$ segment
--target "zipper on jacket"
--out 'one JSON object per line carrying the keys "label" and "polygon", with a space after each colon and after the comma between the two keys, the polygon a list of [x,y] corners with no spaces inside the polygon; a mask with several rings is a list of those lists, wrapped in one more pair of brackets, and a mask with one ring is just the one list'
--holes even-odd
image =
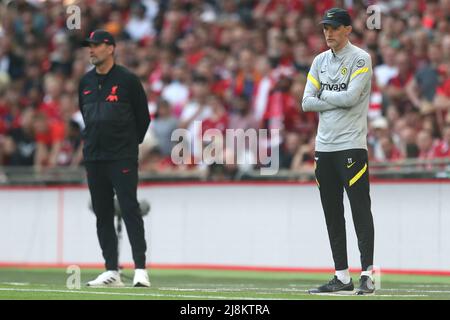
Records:
{"label": "zipper on jacket", "polygon": [[[99,84],[99,79],[97,78],[98,89],[97,94],[97,114],[99,117],[101,112],[100,107],[100,98],[102,86],[100,82]],[[97,150],[101,150],[101,142],[100,144],[101,138],[101,121],[99,121],[98,124],[98,133]]]}
{"label": "zipper on jacket", "polygon": [[[99,78],[97,77],[97,103],[97,110],[99,117],[101,113],[100,106],[101,101],[100,98],[102,90],[102,83],[99,82]],[[98,131],[99,133],[98,138],[97,150],[101,150],[101,137],[102,133],[101,126],[102,122],[100,121],[99,120],[98,127]],[[107,84],[108,77],[112,71],[115,66],[115,63],[103,79],[103,84]]]}

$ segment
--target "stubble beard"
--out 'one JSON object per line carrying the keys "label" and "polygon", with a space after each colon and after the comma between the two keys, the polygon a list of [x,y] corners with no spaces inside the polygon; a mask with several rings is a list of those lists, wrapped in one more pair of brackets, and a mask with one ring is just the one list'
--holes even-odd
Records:
{"label": "stubble beard", "polygon": [[96,57],[91,57],[90,59],[90,63],[95,66],[97,67],[102,65],[105,61],[103,58],[103,60]]}

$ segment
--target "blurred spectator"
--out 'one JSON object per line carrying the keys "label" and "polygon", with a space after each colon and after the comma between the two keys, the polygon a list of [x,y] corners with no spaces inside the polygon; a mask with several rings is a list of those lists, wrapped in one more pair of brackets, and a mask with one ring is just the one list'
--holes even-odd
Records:
{"label": "blurred spectator", "polygon": [[[143,152],[139,166],[140,170],[150,172],[166,172],[171,171],[175,168],[170,159],[170,157],[164,157],[158,146],[146,151],[145,155]],[[180,169],[180,165],[177,169]]]}
{"label": "blurred spectator", "polygon": [[261,78],[256,87],[255,96],[253,102],[253,110],[255,117],[256,121],[262,121],[264,115],[266,111],[269,95],[275,80],[271,74],[271,69],[268,58],[265,56],[259,56],[256,60],[255,64],[255,68],[261,76]]}
{"label": "blurred spectator", "polygon": [[[266,111],[263,118],[263,127],[269,129],[274,129],[292,131],[296,129],[294,127],[297,122],[289,116],[299,117],[298,104],[298,98],[292,96],[290,90],[293,82],[292,75],[293,77],[293,72],[292,68],[280,67],[274,71],[274,84],[269,95]],[[295,111],[293,114],[293,107]]]}
{"label": "blurred spectator", "polygon": [[245,130],[250,129],[259,129],[259,123],[256,118],[252,112],[250,102],[248,98],[244,95],[240,96],[236,96],[233,100],[231,106],[231,115],[230,113],[228,128],[233,129],[241,129]]}
{"label": "blurred spectator", "polygon": [[180,65],[173,66],[171,77],[171,81],[162,91],[161,95],[170,105],[172,109],[174,114],[178,116],[180,115],[184,106],[187,102],[189,98],[189,88],[186,83],[188,71],[184,66]]}
{"label": "blurred spectator", "polygon": [[5,73],[10,76],[12,80],[20,79],[24,74],[23,63],[24,65],[23,59],[13,51],[11,39],[9,35],[3,34],[5,35],[0,36],[0,73]]}
{"label": "blurred spectator", "polygon": [[443,110],[446,114],[450,108],[450,59],[447,63],[442,66],[441,70],[440,79],[441,77],[440,85],[437,87],[434,102],[435,107],[440,110]]}
{"label": "blurred spectator", "polygon": [[292,160],[291,164],[290,169],[296,171],[314,173],[315,145],[315,140],[312,136],[308,142],[299,146]]}
{"label": "blurred spectator", "polygon": [[434,158],[435,157],[434,148],[434,143],[432,135],[428,130],[423,130],[418,133],[417,138],[417,145],[419,152],[418,158],[424,160],[429,160]]}
{"label": "blurred spectator", "polygon": [[236,75],[234,79],[233,88],[233,94],[237,96],[241,95],[245,95],[248,99],[252,99],[254,95],[257,83],[260,81],[261,77],[257,70],[255,70],[253,62],[255,58],[254,53],[249,49],[245,49],[239,53],[239,68]]}
{"label": "blurred spectator", "polygon": [[285,122],[284,129],[297,132],[301,137],[302,143],[306,143],[310,137],[314,136],[314,132],[318,121],[317,114],[312,112],[303,112],[302,110],[298,110],[297,103],[303,99],[303,94],[306,83],[306,76],[300,74],[294,78],[290,90],[289,95],[289,99],[284,112],[285,116]]}
{"label": "blurred spectator", "polygon": [[423,104],[425,105],[429,105],[430,109],[426,112],[425,113],[426,109],[421,113],[421,123],[422,121],[421,129],[423,129],[429,131],[434,139],[438,139],[441,138],[442,133],[441,126],[438,122],[438,119],[434,110],[431,104],[427,102]]}
{"label": "blurred spectator", "polygon": [[235,166],[228,166],[224,164],[219,164],[215,163],[211,165],[210,164],[208,171],[208,178],[207,176],[208,181],[216,181],[214,182],[225,181],[234,180],[236,176],[237,172],[237,167]]}
{"label": "blurred spectator", "polygon": [[443,60],[448,61],[450,60],[450,34],[447,33],[446,35],[444,32],[442,39],[442,46],[443,56]]}
{"label": "blurred spectator", "polygon": [[309,54],[307,46],[302,42],[300,42],[295,45],[294,50],[294,65],[297,71],[302,73],[306,75],[308,72],[313,58],[311,54]]}
{"label": "blurred spectator", "polygon": [[36,147],[34,124],[35,111],[31,108],[27,108],[22,113],[20,119],[20,126],[10,130],[4,139],[3,144],[4,155],[7,159],[6,164],[12,166],[31,166],[35,163]]}
{"label": "blurred spectator", "polygon": [[193,149],[194,145],[198,148],[191,150],[192,155],[197,158],[201,158],[201,143],[194,143],[194,139],[201,139],[202,132],[201,129],[201,122],[212,116],[212,112],[211,108],[208,104],[208,84],[205,78],[200,76],[195,78],[192,87],[192,97],[185,106],[180,117],[180,127],[188,130],[189,136],[185,137],[185,138]]}
{"label": "blurred spectator", "polygon": [[174,143],[171,139],[172,132],[178,128],[178,121],[171,113],[171,109],[169,104],[167,101],[160,99],[157,105],[157,110],[154,118],[150,125],[150,129],[153,133],[154,137],[156,140],[156,144],[162,157],[170,157]]}
{"label": "blurred spectator", "polygon": [[81,164],[82,160],[82,153],[81,130],[80,126],[76,121],[70,120],[66,127],[65,136],[58,151],[56,162],[57,165],[62,166],[77,166]]}
{"label": "blurred spectator", "polygon": [[372,156],[375,161],[381,161],[385,159],[385,156],[382,147],[381,142],[383,138],[389,136],[389,130],[388,123],[387,119],[383,117],[379,117],[371,122],[370,125],[371,131],[368,139],[368,143],[372,150]]}
{"label": "blurred spectator", "polygon": [[65,34],[63,33],[57,33],[54,38],[54,44],[55,48],[50,57],[50,71],[57,74],[61,73],[66,76],[70,76],[72,71],[72,67],[73,59],[70,44]]}
{"label": "blurred spectator", "polygon": [[393,141],[391,136],[387,135],[385,135],[380,138],[379,143],[380,149],[378,153],[374,155],[374,160],[377,161],[397,161],[402,159],[403,157],[400,151],[395,145]]}
{"label": "blurred spectator", "polygon": [[410,58],[406,52],[403,51],[398,53],[395,59],[395,64],[398,70],[398,74],[390,79],[386,87],[386,92],[389,104],[393,104],[396,105],[400,112],[402,114],[408,111],[412,108],[412,103],[408,99],[405,88],[407,83],[412,79],[413,75],[413,71],[412,67],[410,63]]}
{"label": "blurred spectator", "polygon": [[372,85],[369,104],[369,110],[367,116],[369,119],[371,121],[382,116],[383,114],[383,93],[377,84],[376,79],[374,76],[372,79]]}
{"label": "blurred spectator", "polygon": [[401,148],[402,154],[404,154],[406,158],[417,158],[419,155],[420,151],[417,144],[416,143],[417,131],[409,126],[405,126],[401,131],[400,133],[401,143]]}
{"label": "blurred spectator", "polygon": [[179,46],[183,52],[187,63],[192,69],[199,63],[206,54],[205,49],[201,47],[201,41],[199,36],[192,32],[187,34],[183,40],[181,41]]}
{"label": "blurred spectator", "polygon": [[225,133],[226,128],[228,128],[229,118],[225,108],[222,102],[218,97],[214,96],[209,96],[207,103],[210,107],[211,113],[207,118],[203,120],[202,125],[202,136],[208,129],[215,129],[219,130],[222,134],[226,134]]}
{"label": "blurred spectator", "polygon": [[442,57],[441,46],[437,43],[431,43],[428,48],[428,63],[417,71],[414,76],[407,84],[406,91],[409,99],[416,108],[420,109],[424,100],[429,102],[433,101],[439,81],[439,68],[442,61]]}
{"label": "blurred spectator", "polygon": [[154,36],[155,32],[152,19],[153,18],[146,15],[147,8],[144,4],[139,1],[137,1],[132,4],[131,9],[131,17],[126,25],[125,30],[134,41],[145,41]]}
{"label": "blurred spectator", "polygon": [[48,73],[44,80],[44,96],[42,102],[38,107],[38,110],[43,113],[47,116],[52,119],[60,119],[61,115],[60,102],[60,98],[63,88],[63,83],[59,77]]}
{"label": "blurred spectator", "polygon": [[445,127],[444,127],[442,140],[438,142],[435,148],[434,153],[435,157],[440,158],[446,158],[450,157],[450,123],[447,123]]}
{"label": "blurred spectator", "polygon": [[45,167],[55,167],[58,163],[58,156],[62,150],[63,142],[65,138],[65,127],[63,122],[51,119],[49,116],[44,113],[40,112],[35,116],[33,125],[36,139],[36,159],[34,164],[37,169],[41,169]]}
{"label": "blurred spectator", "polygon": [[301,145],[300,137],[297,133],[291,132],[286,132],[285,137],[281,146],[280,147],[280,161],[279,165],[281,169],[290,169],[293,163],[293,159],[300,147],[304,149],[308,145]]}
{"label": "blurred spectator", "polygon": [[375,84],[382,89],[388,84],[388,82],[398,74],[398,68],[395,62],[396,54],[397,54],[396,50],[390,46],[386,46],[381,53],[383,60],[383,64],[374,67],[374,72],[377,83]]}

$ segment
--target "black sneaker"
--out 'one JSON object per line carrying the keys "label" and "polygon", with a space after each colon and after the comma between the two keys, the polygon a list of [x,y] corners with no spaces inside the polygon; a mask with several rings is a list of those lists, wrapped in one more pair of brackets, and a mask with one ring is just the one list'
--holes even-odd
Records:
{"label": "black sneaker", "polygon": [[357,290],[357,295],[373,294],[375,291],[375,286],[372,280],[369,276],[361,276],[360,281],[360,285],[358,289]]}
{"label": "black sneaker", "polygon": [[354,286],[352,280],[347,284],[342,283],[337,277],[338,276],[334,276],[334,278],[329,282],[317,288],[308,290],[309,294],[330,293],[342,291],[352,291],[354,290]]}

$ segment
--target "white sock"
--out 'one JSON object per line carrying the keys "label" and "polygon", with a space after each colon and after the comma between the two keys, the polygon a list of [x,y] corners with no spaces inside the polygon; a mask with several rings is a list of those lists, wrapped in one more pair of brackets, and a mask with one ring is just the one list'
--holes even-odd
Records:
{"label": "white sock", "polygon": [[363,276],[367,276],[373,281],[372,271],[362,271],[361,273],[361,277]]}
{"label": "white sock", "polygon": [[348,269],[344,269],[346,270],[337,270],[336,269],[335,274],[340,281],[345,284],[347,284],[349,283],[351,279],[350,274]]}

